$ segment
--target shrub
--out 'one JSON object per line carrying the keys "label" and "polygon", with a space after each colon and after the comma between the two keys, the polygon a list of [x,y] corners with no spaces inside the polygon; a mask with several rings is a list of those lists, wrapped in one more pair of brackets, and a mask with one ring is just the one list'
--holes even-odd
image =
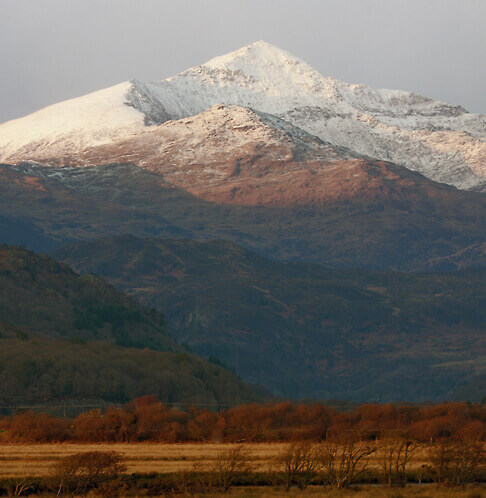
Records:
{"label": "shrub", "polygon": [[92,451],[88,452],[79,453],[65,457],[58,462],[53,469],[53,475],[55,483],[59,493],[64,492],[78,493],[86,491],[87,489],[107,480],[116,478],[121,473],[126,471],[126,467],[123,463],[123,458],[118,452],[110,452]]}
{"label": "shrub", "polygon": [[17,414],[8,421],[5,428],[8,435],[8,439],[15,442],[20,441],[26,441],[38,443],[45,443],[66,440],[69,436],[68,422],[62,419],[56,418],[44,413],[35,413],[31,411],[28,411]]}
{"label": "shrub", "polygon": [[34,482],[30,479],[26,478],[20,479],[8,479],[3,482],[1,487],[2,487],[8,497],[15,497],[27,495],[32,494],[36,486]]}

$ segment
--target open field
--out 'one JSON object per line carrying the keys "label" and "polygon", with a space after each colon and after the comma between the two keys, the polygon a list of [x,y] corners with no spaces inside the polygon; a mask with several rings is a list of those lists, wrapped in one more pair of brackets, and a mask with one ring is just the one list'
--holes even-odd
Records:
{"label": "open field", "polygon": [[[0,495],[10,477],[12,482],[37,483],[50,482],[43,479],[51,474],[52,468],[61,458],[78,453],[93,451],[114,451],[123,455],[128,468],[122,480],[115,480],[115,486],[107,488],[112,496],[159,496],[165,492],[164,482],[180,483],[181,472],[190,471],[207,468],[222,453],[238,445],[223,443],[205,443],[159,444],[155,443],[113,444],[0,444]],[[236,482],[228,494],[241,498],[264,497],[324,496],[334,498],[386,498],[475,498],[486,497],[486,487],[484,483],[461,487],[448,488],[426,483],[411,483],[404,488],[390,488],[386,486],[373,484],[376,478],[366,479],[360,484],[345,490],[336,490],[327,486],[313,485],[302,491],[294,487],[286,493],[271,470],[277,457],[288,447],[288,443],[254,443],[245,445],[249,452],[254,474],[261,474],[256,480]],[[217,487],[206,488],[200,485],[192,489],[187,481],[189,487],[178,489],[184,496],[228,496],[219,492]],[[427,463],[428,446],[423,446],[415,453],[411,468],[416,470],[415,477],[420,473],[419,468]],[[369,458],[369,470],[378,470],[380,455],[376,453]],[[42,483],[37,496],[55,496],[55,491]],[[89,496],[101,496],[105,491],[101,488],[85,492]],[[126,487],[117,488],[117,483],[124,482]]]}
{"label": "open field", "polygon": [[[54,462],[65,456],[80,452],[95,451],[117,451],[125,457],[128,468],[128,473],[162,473],[192,470],[194,464],[208,462],[215,459],[219,452],[237,446],[232,444],[159,444],[48,444],[18,445],[0,445],[0,477],[45,476]],[[267,469],[285,444],[267,444],[263,443],[249,445],[253,462],[263,470]]]}
{"label": "open field", "polygon": [[[194,464],[203,464],[215,459],[220,452],[235,447],[235,444],[213,444],[209,443],[193,444],[187,443],[175,444],[138,443],[140,444],[38,444],[0,445],[0,478],[11,477],[39,477],[47,475],[52,465],[62,457],[80,452],[95,451],[117,451],[125,457],[128,469],[126,473],[167,473],[193,470]],[[255,443],[246,445],[250,452],[252,462],[258,471],[265,471],[270,469],[276,457],[288,445],[284,443]],[[426,463],[427,447],[416,452],[411,468],[417,468]],[[378,466],[377,455],[370,457],[370,469]]]}

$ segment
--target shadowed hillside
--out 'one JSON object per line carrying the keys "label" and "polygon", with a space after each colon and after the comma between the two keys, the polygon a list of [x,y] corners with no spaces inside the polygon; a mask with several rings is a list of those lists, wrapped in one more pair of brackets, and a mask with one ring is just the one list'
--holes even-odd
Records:
{"label": "shadowed hillside", "polygon": [[349,270],[329,270],[316,265],[284,264],[264,258],[229,242],[217,241],[203,243],[185,240],[139,239],[127,236],[81,243],[59,249],[53,256],[69,263],[79,272],[97,273],[141,302],[164,311],[174,334],[200,354],[219,358],[232,367],[247,381],[264,385],[282,395],[297,397],[391,400],[398,399],[422,400],[447,398],[459,386],[485,370],[484,330],[486,304],[485,269],[445,273],[414,274]]}
{"label": "shadowed hillside", "polygon": [[268,399],[264,394],[258,395],[247,385],[224,368],[209,363],[191,354],[165,352],[127,348],[97,341],[84,342],[42,338],[33,335],[25,339],[9,338],[4,335],[0,339],[0,402],[1,406],[36,405],[47,405],[61,401],[71,403],[123,403],[135,397],[151,394],[168,403],[180,403],[184,405],[202,404],[212,408]]}
{"label": "shadowed hillside", "polygon": [[0,250],[0,405],[49,404],[57,400],[100,402],[124,402],[136,396],[154,394],[166,402],[228,404],[263,399],[226,368],[210,363],[192,354],[184,347],[176,343],[169,333],[163,315],[135,302],[96,276],[79,276],[68,267],[49,258],[17,247],[1,245]]}
{"label": "shadowed hillside", "polygon": [[[124,234],[146,237],[182,237],[200,240],[219,239],[230,240],[265,255],[285,262],[296,261],[316,263],[335,268],[395,269],[409,271],[445,271],[484,265],[486,195],[472,192],[464,192],[427,180],[416,173],[400,169],[410,177],[404,185],[395,184],[394,180],[386,179],[384,190],[366,197],[366,182],[359,196],[352,196],[329,203],[298,206],[243,206],[205,201],[165,181],[164,177],[132,165],[115,164],[85,168],[48,168],[26,165],[18,167],[0,166],[0,207],[5,218],[12,220],[21,217],[37,234],[60,243]],[[35,235],[24,234],[17,243],[24,242],[36,250],[44,250],[45,244],[38,247],[33,241],[38,240]],[[0,231],[0,240],[11,240],[10,231]]]}

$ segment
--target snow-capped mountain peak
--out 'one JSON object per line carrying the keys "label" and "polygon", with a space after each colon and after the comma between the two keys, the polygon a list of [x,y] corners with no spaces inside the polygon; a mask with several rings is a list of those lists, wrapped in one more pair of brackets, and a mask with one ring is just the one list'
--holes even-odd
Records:
{"label": "snow-capped mountain peak", "polygon": [[325,79],[314,69],[310,65],[286,51],[276,47],[264,41],[258,41],[228,54],[214,58],[203,64],[204,68],[225,72],[229,74],[234,73],[249,76],[267,88],[282,89],[288,88],[293,93],[298,89],[302,91],[314,91]]}
{"label": "snow-capped mountain peak", "polygon": [[237,79],[243,75],[250,78],[250,86],[259,87],[269,95],[279,96],[283,98],[295,98],[297,92],[301,99],[306,95],[324,94],[328,98],[338,101],[340,97],[338,89],[338,82],[332,78],[325,78],[308,63],[286,51],[272,45],[264,41],[260,41],[244,47],[232,53],[214,58],[205,63],[201,67],[220,72],[228,78],[232,76]]}
{"label": "snow-capped mountain peak", "polygon": [[163,81],[147,83],[134,80],[44,109],[26,117],[0,125],[0,160],[6,162],[29,160],[63,162],[61,158],[93,146],[115,143],[148,131],[155,125],[196,115],[217,104],[238,105],[276,116],[334,145],[346,147],[364,155],[401,164],[434,180],[451,184],[464,189],[484,189],[486,185],[486,118],[482,115],[470,114],[461,107],[440,102],[409,92],[394,90],[379,90],[363,85],[350,84],[322,75],[304,61],[264,41],[259,41],[190,69]]}

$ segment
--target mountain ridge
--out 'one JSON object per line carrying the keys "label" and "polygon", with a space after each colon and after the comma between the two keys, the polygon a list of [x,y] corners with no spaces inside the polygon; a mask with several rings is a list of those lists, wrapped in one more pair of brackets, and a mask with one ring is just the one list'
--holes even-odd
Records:
{"label": "mountain ridge", "polygon": [[[198,240],[223,239],[233,241],[267,256],[282,261],[312,262],[335,268],[366,268],[417,271],[433,270],[448,271],[460,268],[483,266],[485,262],[484,217],[486,199],[483,194],[463,191],[428,180],[417,173],[395,166],[399,173],[410,175],[412,184],[402,186],[394,178],[383,184],[384,190],[376,196],[350,196],[335,203],[292,205],[288,206],[223,204],[206,201],[177,186],[165,183],[160,175],[132,164],[116,164],[73,168],[48,168],[32,164],[14,166],[0,165],[0,205],[6,222],[0,235],[2,240],[13,240],[9,228],[17,220],[25,220],[23,238],[20,232],[16,243],[31,243],[39,233],[57,244],[119,234],[130,234],[143,237],[193,238]],[[372,162],[367,173],[377,172],[378,187],[383,180],[379,165]],[[412,188],[417,179],[421,188]],[[311,189],[314,176],[308,181]],[[287,199],[293,192],[286,192]]]}
{"label": "mountain ridge", "polygon": [[81,164],[102,164],[104,157],[118,163],[133,163],[161,175],[162,183],[179,187],[207,201],[225,204],[274,206],[320,204],[359,198],[395,195],[397,191],[427,188],[427,180],[403,167],[369,159],[343,147],[333,146],[274,116],[233,105],[217,105],[192,117],[164,123],[139,136],[121,140],[113,145],[99,145],[73,157],[73,162]]}

